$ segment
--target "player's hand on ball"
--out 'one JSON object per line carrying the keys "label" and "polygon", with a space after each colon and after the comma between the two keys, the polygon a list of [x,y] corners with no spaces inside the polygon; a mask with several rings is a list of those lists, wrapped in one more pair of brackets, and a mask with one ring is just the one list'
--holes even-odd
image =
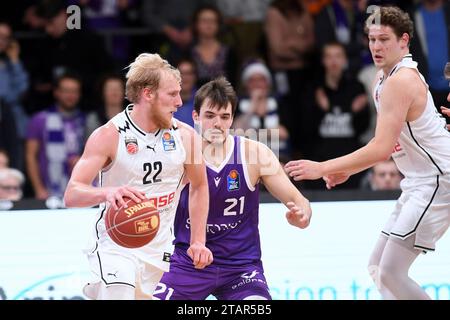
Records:
{"label": "player's hand on ball", "polygon": [[202,269],[209,265],[213,262],[213,257],[212,253],[204,244],[197,242],[191,244],[187,251],[189,257],[193,260],[193,264],[196,269]]}
{"label": "player's hand on ball", "polygon": [[309,225],[312,212],[310,206],[309,201],[301,208],[299,208],[294,202],[290,202],[286,203],[286,207],[287,206],[289,210],[286,214],[286,218],[291,225],[301,228],[305,228]]}
{"label": "player's hand on ball", "polygon": [[144,192],[139,191],[134,188],[127,186],[120,186],[122,187],[117,187],[105,188],[106,192],[106,201],[110,203],[114,210],[118,210],[119,207],[124,206],[126,207],[126,201],[124,200],[124,196],[130,198],[136,202],[136,203],[140,203],[141,201],[146,199]]}

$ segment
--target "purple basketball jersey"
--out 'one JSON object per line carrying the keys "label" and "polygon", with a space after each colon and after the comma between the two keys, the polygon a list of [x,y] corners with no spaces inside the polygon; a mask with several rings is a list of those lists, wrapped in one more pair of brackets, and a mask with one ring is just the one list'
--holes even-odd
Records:
{"label": "purple basketball jersey", "polygon": [[[244,168],[245,160],[241,152],[241,137],[234,137],[234,149],[226,164],[217,169],[207,164],[207,173],[210,197],[209,210],[207,225],[207,241],[206,246],[213,252],[214,258],[213,264],[224,265],[241,265],[261,260],[260,238],[258,229],[259,209],[259,188],[257,184],[253,191],[249,188],[248,174]],[[174,243],[177,247],[187,249],[190,241],[190,225],[188,205],[189,199],[189,184],[182,190],[175,220],[175,238]]]}

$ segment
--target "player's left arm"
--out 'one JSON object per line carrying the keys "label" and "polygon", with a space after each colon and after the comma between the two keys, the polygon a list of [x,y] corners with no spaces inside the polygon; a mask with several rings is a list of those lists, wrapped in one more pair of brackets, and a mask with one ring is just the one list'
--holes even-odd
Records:
{"label": "player's left arm", "polygon": [[408,112],[414,100],[414,96],[420,89],[417,83],[417,79],[409,72],[399,72],[393,76],[388,78],[384,84],[383,91],[380,97],[380,104],[374,138],[365,146],[347,155],[337,158],[322,162],[314,162],[306,160],[291,161],[286,167],[286,171],[296,180],[313,179],[317,179],[332,174],[354,174],[371,167],[378,162],[388,159],[391,155],[394,147],[400,135],[401,130],[406,120]]}
{"label": "player's left arm", "polygon": [[186,177],[189,182],[189,209],[191,232],[190,246],[187,252],[192,259],[195,267],[201,269],[210,264],[213,260],[211,251],[205,246],[206,242],[206,225],[209,207],[209,193],[205,163],[202,154],[202,142],[200,136],[192,129],[185,126],[179,126],[182,131],[183,142],[186,152],[186,159],[184,164]]}
{"label": "player's left arm", "polygon": [[272,151],[262,143],[251,141],[250,143],[257,149],[258,155],[259,175],[262,182],[271,194],[285,205],[289,209],[286,215],[286,217],[289,223],[300,228],[306,228],[309,224],[312,213],[309,201],[301,193],[291,182],[284,171],[278,159]]}

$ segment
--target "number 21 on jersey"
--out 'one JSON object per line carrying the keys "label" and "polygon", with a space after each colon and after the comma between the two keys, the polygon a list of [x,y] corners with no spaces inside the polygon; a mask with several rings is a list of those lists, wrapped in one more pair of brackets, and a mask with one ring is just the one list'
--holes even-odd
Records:
{"label": "number 21 on jersey", "polygon": [[225,203],[229,203],[229,204],[224,210],[224,216],[235,216],[238,214],[243,214],[245,200],[245,196],[243,196],[238,199],[234,198],[229,198],[225,200]]}

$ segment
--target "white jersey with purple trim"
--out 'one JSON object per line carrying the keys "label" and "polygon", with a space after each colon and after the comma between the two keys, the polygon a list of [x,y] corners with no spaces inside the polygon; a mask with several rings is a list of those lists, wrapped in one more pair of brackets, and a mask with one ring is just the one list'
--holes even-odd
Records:
{"label": "white jersey with purple trim", "polygon": [[120,186],[127,185],[135,188],[145,193],[148,198],[154,198],[160,214],[160,228],[155,238],[147,245],[140,248],[130,249],[122,247],[113,242],[105,231],[104,217],[109,204],[102,202],[96,221],[93,238],[95,242],[90,247],[88,253],[93,255],[97,250],[112,253],[131,255],[145,262],[167,271],[169,267],[169,257],[173,250],[172,242],[173,238],[173,224],[178,203],[182,180],[184,173],[184,165],[186,154],[176,120],[172,122],[173,126],[169,129],[161,129],[154,133],[146,133],[135,124],[129,114],[134,106],[130,105],[122,112],[117,115],[111,120],[119,132],[119,138],[116,156],[112,163],[101,171],[99,181],[102,187]]}
{"label": "white jersey with purple trim", "polygon": [[[438,113],[429,90],[427,90],[427,100],[425,108],[422,114],[416,120],[408,122],[404,124],[398,141],[393,151],[392,156],[402,174],[407,178],[424,178],[450,174],[450,134],[446,127],[445,119]],[[393,68],[388,77],[392,75],[402,68],[409,68],[415,70],[428,89],[427,85],[424,78],[419,72],[417,68],[417,62],[412,60],[412,56],[408,54]],[[379,107],[379,102],[385,78],[383,76],[377,83],[374,89],[374,99],[377,110]]]}

